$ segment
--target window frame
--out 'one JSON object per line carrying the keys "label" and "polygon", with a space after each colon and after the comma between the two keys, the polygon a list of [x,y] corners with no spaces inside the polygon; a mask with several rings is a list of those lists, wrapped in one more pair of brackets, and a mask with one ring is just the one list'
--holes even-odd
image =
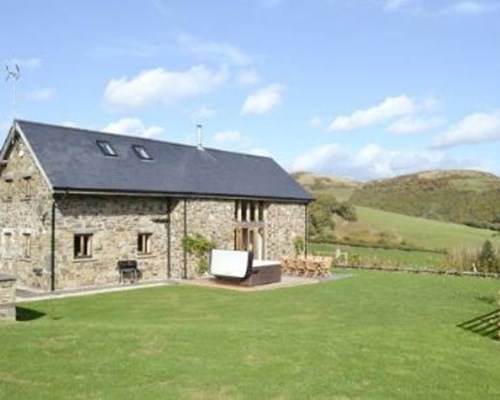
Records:
{"label": "window frame", "polygon": [[12,202],[13,200],[13,178],[11,177],[7,178],[4,178],[5,190],[5,195],[3,200],[6,202]]}
{"label": "window frame", "polygon": [[138,157],[140,159],[144,161],[153,161],[154,159],[145,147],[141,145],[134,144],[132,147],[135,153]]}
{"label": "window frame", "polygon": [[13,258],[13,232],[9,230],[10,231],[3,231],[2,236],[2,255],[5,259],[9,259]]}
{"label": "window frame", "polygon": [[[91,259],[93,256],[93,233],[75,233],[73,237],[73,258],[76,260],[87,259]],[[81,251],[77,251],[78,248]]]}
{"label": "window frame", "polygon": [[151,255],[152,253],[152,245],[151,247],[152,238],[153,234],[150,232],[139,232],[137,235],[137,254],[140,255]]}
{"label": "window frame", "polygon": [[32,237],[31,233],[27,232],[23,232],[22,235],[23,240],[22,247],[22,259],[26,260],[30,260],[32,256]]}
{"label": "window frame", "polygon": [[118,154],[114,147],[113,147],[109,141],[105,140],[98,139],[97,141],[96,139],[96,143],[103,154],[108,157],[118,157]]}
{"label": "window frame", "polygon": [[31,175],[27,175],[22,177],[23,189],[23,198],[25,199],[29,199],[32,197],[33,193],[32,177]]}

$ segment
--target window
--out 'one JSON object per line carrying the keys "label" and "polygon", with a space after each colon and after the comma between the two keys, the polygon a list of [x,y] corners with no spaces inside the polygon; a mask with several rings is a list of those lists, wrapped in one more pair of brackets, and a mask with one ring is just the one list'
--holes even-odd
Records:
{"label": "window", "polygon": [[74,239],[74,259],[81,258],[88,258],[92,257],[92,234],[75,234]]}
{"label": "window", "polygon": [[32,183],[31,176],[26,176],[24,177],[23,178],[23,187],[24,197],[27,199],[31,198],[32,194]]}
{"label": "window", "polygon": [[152,234],[150,233],[139,233],[138,236],[137,248],[138,254],[151,254],[151,240]]}
{"label": "window", "polygon": [[12,201],[12,182],[13,182],[12,178],[5,178],[5,190],[4,201]]}
{"label": "window", "polygon": [[23,257],[24,259],[28,259],[31,258],[31,235],[28,233],[24,233],[23,236]]}
{"label": "window", "polygon": [[101,140],[97,140],[96,142],[103,154],[107,156],[115,157],[118,155],[117,154],[115,150],[108,141]]}
{"label": "window", "polygon": [[4,256],[9,259],[12,255],[12,233],[10,232],[4,232],[3,243],[4,252]]}
{"label": "window", "polygon": [[236,220],[239,222],[264,222],[264,212],[265,208],[263,202],[249,201],[242,200],[236,202]]}
{"label": "window", "polygon": [[143,146],[137,145],[133,145],[132,147],[139,158],[143,160],[153,160],[153,158],[151,156]]}
{"label": "window", "polygon": [[236,224],[235,233],[235,250],[243,250],[252,252],[255,259],[264,259],[265,247],[265,203],[261,201],[256,201],[242,200],[236,202],[235,213]]}

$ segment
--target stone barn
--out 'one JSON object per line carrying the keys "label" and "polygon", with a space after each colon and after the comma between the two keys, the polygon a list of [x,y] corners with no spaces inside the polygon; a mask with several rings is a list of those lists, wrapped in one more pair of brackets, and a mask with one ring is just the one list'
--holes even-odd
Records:
{"label": "stone barn", "polygon": [[94,131],[16,120],[10,130],[0,153],[0,272],[16,277],[18,287],[43,291],[118,284],[120,277],[118,262],[131,260],[137,263],[141,282],[170,279],[188,279],[196,276],[196,261],[183,249],[182,240],[188,235],[199,234],[214,241],[219,249],[238,249],[252,251],[256,259],[275,259],[294,252],[294,239],[306,237],[307,221],[307,205],[313,198],[271,158]]}

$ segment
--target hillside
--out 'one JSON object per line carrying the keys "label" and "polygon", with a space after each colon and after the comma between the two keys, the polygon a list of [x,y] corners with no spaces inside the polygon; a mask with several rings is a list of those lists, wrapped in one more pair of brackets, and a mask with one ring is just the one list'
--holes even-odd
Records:
{"label": "hillside", "polygon": [[357,205],[388,211],[400,214],[458,223],[472,223],[483,225],[500,222],[500,178],[492,174],[482,172],[458,170],[454,171],[430,171],[401,176],[393,178],[369,182],[354,190],[350,198],[351,202]]}
{"label": "hillside", "polygon": [[471,247],[480,247],[488,238],[496,247],[500,247],[500,236],[493,231],[469,227],[464,225],[437,221],[421,218],[402,215],[394,213],[357,206],[358,222],[349,222],[338,219],[335,231],[336,237],[341,241],[349,241],[371,243],[375,244],[404,245],[430,250],[442,250],[462,246]]}
{"label": "hillside", "polygon": [[323,193],[331,194],[335,196],[337,200],[342,201],[348,200],[357,189],[361,188],[363,184],[357,181],[351,180],[347,178],[326,176],[317,175],[307,172],[297,172],[292,174],[292,177],[303,186],[306,190],[315,195]]}

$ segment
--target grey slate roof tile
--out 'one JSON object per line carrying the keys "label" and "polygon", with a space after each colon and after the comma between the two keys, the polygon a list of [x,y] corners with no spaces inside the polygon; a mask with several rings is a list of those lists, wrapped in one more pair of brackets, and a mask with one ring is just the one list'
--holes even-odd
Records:
{"label": "grey slate roof tile", "polygon": [[[211,149],[200,150],[196,147],[148,139],[18,120],[17,124],[28,141],[45,173],[55,190],[77,190],[81,191],[150,193],[220,197],[265,198],[293,201],[307,202],[313,199],[294,179],[271,158]],[[107,140],[117,152],[117,157],[105,156],[96,144],[96,140]],[[153,161],[142,161],[133,150],[132,145],[143,145],[152,157]]]}

